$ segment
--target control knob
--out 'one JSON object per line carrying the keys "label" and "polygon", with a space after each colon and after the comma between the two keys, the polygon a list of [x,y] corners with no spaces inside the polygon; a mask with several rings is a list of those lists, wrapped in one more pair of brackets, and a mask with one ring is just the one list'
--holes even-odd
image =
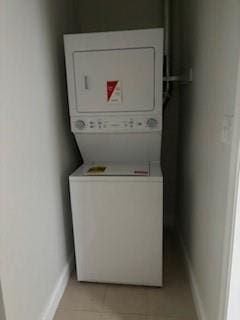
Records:
{"label": "control knob", "polygon": [[158,121],[154,118],[150,118],[146,121],[148,122],[146,123],[148,127],[152,129],[156,127],[157,127],[158,123]]}
{"label": "control knob", "polygon": [[85,122],[82,120],[78,120],[75,122],[75,126],[76,128],[81,130],[85,128]]}

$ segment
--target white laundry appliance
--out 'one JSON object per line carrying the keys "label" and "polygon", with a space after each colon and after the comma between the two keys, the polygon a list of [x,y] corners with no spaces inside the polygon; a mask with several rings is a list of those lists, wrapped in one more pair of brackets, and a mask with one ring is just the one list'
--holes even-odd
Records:
{"label": "white laundry appliance", "polygon": [[162,89],[163,29],[154,29],[66,35],[64,37],[71,129],[74,134],[84,162],[69,178],[74,234],[77,275],[78,281],[87,281],[157,286],[162,286],[163,179],[160,166],[162,123]]}

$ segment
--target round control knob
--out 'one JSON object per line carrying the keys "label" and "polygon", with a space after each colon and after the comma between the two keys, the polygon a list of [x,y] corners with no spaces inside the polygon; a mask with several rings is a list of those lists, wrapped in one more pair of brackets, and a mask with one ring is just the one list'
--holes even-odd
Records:
{"label": "round control knob", "polygon": [[147,123],[146,123],[148,127],[153,129],[154,128],[158,125],[158,121],[157,120],[153,118],[149,118],[147,121]]}
{"label": "round control knob", "polygon": [[75,123],[76,128],[81,130],[85,128],[85,122],[82,120],[77,120]]}

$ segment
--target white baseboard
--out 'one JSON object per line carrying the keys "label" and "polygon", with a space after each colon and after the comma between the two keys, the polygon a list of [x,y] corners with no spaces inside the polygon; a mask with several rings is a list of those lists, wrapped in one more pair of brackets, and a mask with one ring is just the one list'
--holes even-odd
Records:
{"label": "white baseboard", "polygon": [[180,234],[180,232],[178,235],[179,237],[184,256],[185,263],[187,270],[193,298],[197,314],[198,320],[208,320],[205,312],[203,304],[198,287],[195,275],[193,270],[192,265],[187,252],[184,242]]}
{"label": "white baseboard", "polygon": [[72,253],[69,258],[59,278],[51,295],[46,306],[39,319],[42,320],[52,320],[58,307],[59,303],[64,292],[70,277],[71,273],[73,269],[74,257],[74,253]]}

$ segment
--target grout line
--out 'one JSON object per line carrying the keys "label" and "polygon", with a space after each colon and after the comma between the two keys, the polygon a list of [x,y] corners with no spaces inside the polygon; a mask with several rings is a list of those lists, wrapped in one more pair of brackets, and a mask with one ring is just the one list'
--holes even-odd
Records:
{"label": "grout line", "polygon": [[[107,314],[112,315],[110,314],[123,315],[128,315],[133,316],[131,315],[138,316],[143,316],[141,317],[145,316],[144,317],[148,316],[152,316],[151,314],[147,315],[149,314],[138,313],[124,312],[123,312],[105,311],[107,312],[99,312],[97,313],[103,314]],[[152,315],[155,316],[159,316],[157,315]]]}
{"label": "grout line", "polygon": [[63,306],[65,307],[59,307],[58,310],[63,310],[67,311],[69,310],[73,311],[82,312],[90,313],[104,315],[104,314],[113,315],[121,315],[138,316],[144,317],[149,316],[158,316],[160,315],[155,315],[139,313],[135,312],[134,313],[130,312],[123,312],[105,311],[99,311],[88,309],[81,309],[73,307],[69,307]]}
{"label": "grout line", "polygon": [[109,290],[109,286],[107,283],[106,288],[104,293],[103,302],[103,307],[104,307],[106,299],[108,288]]}
{"label": "grout line", "polygon": [[148,309],[149,303],[149,293],[148,295],[149,291],[149,288],[146,288],[145,292],[146,296],[146,314],[145,315],[147,320],[148,312],[148,311],[149,307]]}

